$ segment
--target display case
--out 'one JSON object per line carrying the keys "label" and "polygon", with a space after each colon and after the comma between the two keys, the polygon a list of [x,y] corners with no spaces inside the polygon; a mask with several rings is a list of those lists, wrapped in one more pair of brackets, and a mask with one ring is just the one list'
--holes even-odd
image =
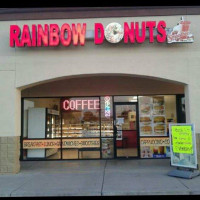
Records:
{"label": "display case", "polygon": [[70,137],[100,137],[100,127],[97,125],[93,125],[92,123],[89,123],[85,124],[74,124],[66,125],[62,125],[62,136],[63,138]]}
{"label": "display case", "polygon": [[[57,138],[61,137],[61,127],[59,111],[46,108],[29,108],[28,111],[28,132],[27,139],[50,139]],[[57,148],[48,149],[28,149],[27,152],[27,158],[43,158],[48,157],[58,152]]]}
{"label": "display case", "polygon": [[46,131],[46,138],[57,138],[61,137],[61,119],[59,113],[59,111],[48,109],[47,110],[47,114]]}

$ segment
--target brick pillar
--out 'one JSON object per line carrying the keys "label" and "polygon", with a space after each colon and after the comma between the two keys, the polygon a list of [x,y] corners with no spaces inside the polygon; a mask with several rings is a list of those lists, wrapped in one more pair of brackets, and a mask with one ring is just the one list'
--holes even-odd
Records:
{"label": "brick pillar", "polygon": [[13,137],[9,136],[11,137],[0,137],[0,174],[13,173],[18,173],[20,169],[20,164],[19,160],[20,152],[20,137],[15,136]]}

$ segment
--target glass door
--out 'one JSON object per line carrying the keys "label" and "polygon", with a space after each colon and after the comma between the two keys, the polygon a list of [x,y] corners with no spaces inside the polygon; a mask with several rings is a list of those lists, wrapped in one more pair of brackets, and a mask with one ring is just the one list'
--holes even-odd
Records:
{"label": "glass door", "polygon": [[138,144],[137,117],[137,103],[123,103],[119,102],[121,103],[115,103],[114,106],[115,109],[114,114],[115,120],[114,124],[115,140],[115,156],[123,158],[138,157]]}

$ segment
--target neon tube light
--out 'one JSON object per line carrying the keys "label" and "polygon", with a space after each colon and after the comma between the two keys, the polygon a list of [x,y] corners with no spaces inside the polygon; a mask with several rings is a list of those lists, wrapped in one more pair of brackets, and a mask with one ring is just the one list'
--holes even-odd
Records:
{"label": "neon tube light", "polygon": [[104,97],[105,105],[105,117],[109,118],[111,113],[110,101],[110,97],[109,96],[105,96],[107,97]]}

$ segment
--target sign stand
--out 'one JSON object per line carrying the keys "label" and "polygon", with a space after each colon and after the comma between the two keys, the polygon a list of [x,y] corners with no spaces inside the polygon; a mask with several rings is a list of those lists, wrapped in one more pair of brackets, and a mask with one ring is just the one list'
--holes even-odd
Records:
{"label": "sign stand", "polygon": [[183,168],[177,167],[177,169],[175,170],[173,170],[167,173],[169,174],[166,175],[170,176],[183,178],[187,179],[191,179],[195,177],[200,175],[200,173],[197,169],[196,171],[193,169]]}
{"label": "sign stand", "polygon": [[170,145],[171,159],[171,166],[175,166],[178,168],[175,170],[168,172],[168,176],[178,177],[187,179],[191,179],[195,177],[200,175],[200,171],[198,170],[197,157],[196,148],[196,144],[195,129],[194,124],[178,123],[180,124],[169,124]]}

